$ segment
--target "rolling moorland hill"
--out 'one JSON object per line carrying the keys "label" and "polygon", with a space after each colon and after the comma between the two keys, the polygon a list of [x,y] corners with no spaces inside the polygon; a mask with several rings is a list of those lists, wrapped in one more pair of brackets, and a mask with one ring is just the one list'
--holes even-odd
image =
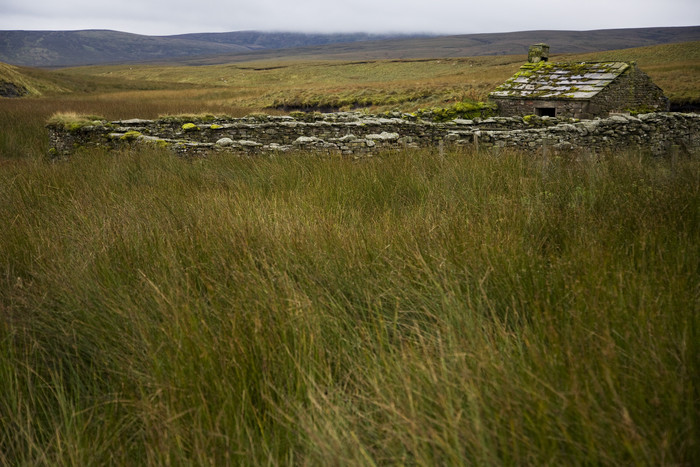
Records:
{"label": "rolling moorland hill", "polygon": [[244,54],[231,54],[208,57],[182,58],[177,60],[178,63],[193,65],[218,64],[259,60],[366,60],[470,57],[494,55],[518,55],[527,54],[528,46],[534,43],[544,42],[552,45],[552,53],[571,54],[578,54],[686,42],[700,41],[700,27],[617,29],[585,31],[565,31],[549,30],[412,38],[390,39],[363,42],[330,44],[321,46],[311,46],[281,50],[260,50],[248,52]]}
{"label": "rolling moorland hill", "polygon": [[387,35],[274,33],[248,31],[225,33],[210,33],[169,36],[148,36],[101,30],[69,31],[0,31],[0,61],[15,65],[39,67],[65,67],[95,64],[158,61],[176,61],[184,64],[201,65],[286,58],[301,59],[391,59],[524,54],[531,43],[548,41],[557,53],[583,53],[700,40],[700,26],[692,27],[623,29],[587,31],[534,31],[446,36],[391,36]]}
{"label": "rolling moorland hill", "polygon": [[59,67],[109,63],[120,63],[227,54],[242,54],[263,49],[283,49],[292,47],[315,46],[338,42],[348,43],[394,37],[397,35],[339,34],[267,33],[251,31],[193,34],[169,36],[148,36],[108,30],[82,30],[78,31],[0,31],[0,61],[16,65],[40,67]]}

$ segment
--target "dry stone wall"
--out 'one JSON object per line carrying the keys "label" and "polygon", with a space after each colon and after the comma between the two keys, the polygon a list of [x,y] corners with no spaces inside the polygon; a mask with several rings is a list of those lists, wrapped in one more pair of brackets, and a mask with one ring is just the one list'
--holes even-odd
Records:
{"label": "dry stone wall", "polygon": [[290,116],[255,116],[236,119],[217,119],[184,121],[180,119],[97,121],[79,125],[49,124],[50,152],[55,157],[65,156],[82,147],[101,147],[116,148],[141,144],[151,144],[169,148],[183,155],[202,155],[217,152],[232,152],[247,154],[309,150],[334,153],[356,157],[371,155],[378,152],[423,147],[468,146],[473,145],[479,148],[514,148],[534,152],[546,148],[554,152],[581,149],[596,151],[638,147],[661,155],[673,147],[692,154],[700,149],[700,114],[684,113],[650,113],[637,116],[617,115],[602,119],[580,120],[530,116],[524,117],[499,117],[469,120],[458,119],[440,123],[423,121],[409,114],[393,113],[377,116],[354,113],[330,114],[310,114],[294,118]]}
{"label": "dry stone wall", "polygon": [[618,112],[631,109],[646,109],[646,111],[668,111],[670,107],[669,99],[664,95],[663,90],[653,83],[651,79],[634,64],[630,70],[619,77],[612,83],[591,99],[589,111],[591,115],[599,115],[611,112]]}

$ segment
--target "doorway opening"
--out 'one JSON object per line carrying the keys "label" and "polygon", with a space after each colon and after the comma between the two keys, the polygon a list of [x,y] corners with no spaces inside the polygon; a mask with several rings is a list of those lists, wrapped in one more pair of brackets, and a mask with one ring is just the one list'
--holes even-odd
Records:
{"label": "doorway opening", "polygon": [[552,107],[536,107],[535,110],[535,114],[538,116],[542,116],[555,117],[556,115],[556,108]]}

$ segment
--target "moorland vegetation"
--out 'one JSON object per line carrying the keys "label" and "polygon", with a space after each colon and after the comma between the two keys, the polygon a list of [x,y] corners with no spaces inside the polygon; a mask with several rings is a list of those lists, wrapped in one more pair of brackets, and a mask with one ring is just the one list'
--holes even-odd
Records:
{"label": "moorland vegetation", "polygon": [[[697,156],[653,157],[641,150],[555,158],[509,151],[408,150],[359,161],[301,153],[274,157],[223,156],[185,160],[157,148],[77,151],[68,161],[48,163],[45,121],[56,112],[123,118],[206,113],[241,116],[301,102],[340,107],[361,105],[373,110],[411,110],[479,99],[519,67],[521,56],[419,61],[251,63],[211,67],[117,66],[48,71],[20,69],[24,77],[60,87],[36,97],[0,100],[0,437],[0,465],[171,464],[242,465],[378,465],[626,464],[695,465],[700,461],[700,262],[700,161]],[[673,99],[697,99],[698,47],[675,45],[663,53],[640,49],[636,60]]]}

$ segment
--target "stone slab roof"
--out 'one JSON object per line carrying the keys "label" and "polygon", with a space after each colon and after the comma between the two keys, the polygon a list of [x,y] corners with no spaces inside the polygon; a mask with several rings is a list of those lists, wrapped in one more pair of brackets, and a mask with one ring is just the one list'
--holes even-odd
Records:
{"label": "stone slab roof", "polygon": [[491,93],[489,97],[500,98],[531,99],[571,99],[584,100],[592,98],[628,69],[632,65],[624,62],[597,62],[563,63],[538,62],[524,64],[517,73]]}

